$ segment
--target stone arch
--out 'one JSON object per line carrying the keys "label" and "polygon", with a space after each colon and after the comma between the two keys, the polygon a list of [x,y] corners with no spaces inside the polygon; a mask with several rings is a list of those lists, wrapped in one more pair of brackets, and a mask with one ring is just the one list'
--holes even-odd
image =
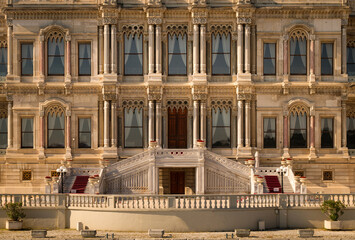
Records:
{"label": "stone arch", "polygon": [[211,109],[216,112],[219,110],[221,111],[223,110],[227,112],[232,110],[233,106],[233,100],[231,99],[212,99],[211,102]]}
{"label": "stone arch", "polygon": [[44,40],[52,40],[57,41],[62,39],[66,40],[70,35],[69,29],[67,29],[61,26],[57,25],[50,25],[45,28],[40,30],[40,35],[43,39]]}
{"label": "stone arch", "polygon": [[53,99],[49,99],[42,103],[40,103],[40,115],[43,116],[45,115],[43,114],[51,114],[64,113],[66,117],[67,116],[71,116],[71,108],[70,103],[67,102],[59,98],[51,98]]}
{"label": "stone arch", "polygon": [[306,37],[306,39],[309,39],[311,35],[314,35],[314,27],[306,23],[298,23],[294,24],[294,23],[289,25],[284,28],[284,35],[288,35],[291,39],[291,37],[302,38]]}
{"label": "stone arch", "polygon": [[303,115],[304,114],[309,115],[307,116],[314,115],[314,103],[302,98],[295,98],[297,99],[292,99],[285,103],[284,106],[284,111],[285,115],[290,115],[291,113],[295,113]]}

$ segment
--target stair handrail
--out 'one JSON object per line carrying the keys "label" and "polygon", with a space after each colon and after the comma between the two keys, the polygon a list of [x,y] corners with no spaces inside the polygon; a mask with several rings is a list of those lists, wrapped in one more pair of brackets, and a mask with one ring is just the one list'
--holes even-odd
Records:
{"label": "stair handrail", "polygon": [[293,172],[291,167],[289,166],[288,165],[287,172],[287,176],[292,188],[292,189],[295,194],[296,190],[296,183],[295,179],[294,175],[295,176]]}
{"label": "stair handrail", "polygon": [[245,165],[222,156],[214,153],[210,151],[206,150],[205,149],[204,156],[205,154],[205,158],[218,162],[226,166],[233,172],[245,178],[249,179],[251,175],[251,171],[249,167],[245,166]]}
{"label": "stair handrail", "polygon": [[104,194],[105,188],[105,183],[104,185],[105,177],[105,171],[103,167],[100,171],[99,176],[99,194]]}

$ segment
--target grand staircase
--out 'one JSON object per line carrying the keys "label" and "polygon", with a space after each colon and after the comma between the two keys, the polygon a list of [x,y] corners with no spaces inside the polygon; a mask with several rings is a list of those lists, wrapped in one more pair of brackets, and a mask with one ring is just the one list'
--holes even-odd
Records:
{"label": "grand staircase", "polygon": [[264,177],[266,185],[267,188],[269,193],[280,193],[282,192],[282,188],[278,178],[278,176],[274,176],[270,175],[271,176],[266,176]]}
{"label": "grand staircase", "polygon": [[89,176],[76,176],[76,178],[73,185],[71,189],[71,192],[80,193],[84,193],[88,182]]}

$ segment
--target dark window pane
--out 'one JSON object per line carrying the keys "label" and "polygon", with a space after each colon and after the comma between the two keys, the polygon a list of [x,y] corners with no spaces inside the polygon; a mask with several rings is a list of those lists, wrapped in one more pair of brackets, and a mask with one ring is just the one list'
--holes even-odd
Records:
{"label": "dark window pane", "polygon": [[264,148],[276,148],[276,119],[274,118],[264,118],[263,128],[264,130]]}
{"label": "dark window pane", "polygon": [[83,118],[79,119],[79,148],[91,148],[91,119],[89,118]]}
{"label": "dark window pane", "polygon": [[33,44],[31,43],[27,43],[29,44],[22,44],[21,47],[21,71],[22,75],[33,75]]}
{"label": "dark window pane", "polygon": [[331,43],[322,43],[321,62],[321,74],[324,75],[332,75],[333,73],[333,44]]}
{"label": "dark window pane", "polygon": [[125,34],[125,66],[124,71],[125,69],[125,75],[142,75],[143,73],[143,49],[142,51],[143,43],[142,35],[139,36],[130,34],[132,35],[126,36]]}
{"label": "dark window pane", "polygon": [[89,43],[80,43],[79,46],[79,75],[91,75],[91,44]]}
{"label": "dark window pane", "polygon": [[64,75],[64,43],[63,39],[58,40],[60,39],[55,40],[53,39],[49,39],[48,42],[48,74],[51,75]]}
{"label": "dark window pane", "polygon": [[8,138],[7,137],[7,118],[0,118],[0,149],[6,149],[7,147]]}
{"label": "dark window pane", "polygon": [[0,48],[0,76],[6,76],[7,74],[7,48]]}
{"label": "dark window pane", "polygon": [[219,75],[229,75],[230,73],[230,34],[226,35],[225,34],[219,35],[221,34],[217,34],[212,36],[212,74]]}
{"label": "dark window pane", "polygon": [[275,75],[276,73],[276,63],[275,65],[276,59],[276,44],[274,43],[264,43],[264,52],[263,67],[264,75]]}
{"label": "dark window pane", "polygon": [[225,109],[221,110],[220,109],[214,110],[213,108],[212,113],[212,147],[218,148],[227,148],[231,147],[230,132],[230,123],[231,119],[230,114],[230,109],[226,110]]}
{"label": "dark window pane", "polygon": [[306,114],[301,115],[297,114],[291,114],[290,123],[290,147],[293,148],[307,148],[307,118]]}
{"label": "dark window pane", "polygon": [[125,132],[125,147],[129,148],[130,147],[134,147],[138,148],[143,147],[143,110],[141,109],[127,109],[126,107],[125,112],[124,120]]}
{"label": "dark window pane", "polygon": [[355,48],[351,47],[348,47],[347,50],[347,72],[349,76],[355,76]]}
{"label": "dark window pane", "polygon": [[290,42],[290,73],[296,75],[306,75],[307,73],[307,40],[305,39],[294,39],[292,38]]}
{"label": "dark window pane", "polygon": [[347,147],[350,149],[355,149],[355,118],[349,118],[348,116],[347,121]]}
{"label": "dark window pane", "polygon": [[47,125],[48,129],[48,148],[64,148],[65,146],[64,142],[65,136],[64,129],[64,117],[62,113],[60,116],[54,115],[49,114],[48,117]]}
{"label": "dark window pane", "polygon": [[21,147],[24,148],[33,148],[33,118],[24,118],[22,119],[21,120],[21,132],[22,130],[21,137]]}
{"label": "dark window pane", "polygon": [[169,47],[169,75],[185,75],[187,74],[186,55],[186,42],[187,38],[185,34],[184,36],[178,35],[179,36],[173,35],[175,36],[170,36],[168,37],[169,43],[168,41]]}
{"label": "dark window pane", "polygon": [[322,118],[321,121],[321,147],[324,148],[333,148],[333,118]]}

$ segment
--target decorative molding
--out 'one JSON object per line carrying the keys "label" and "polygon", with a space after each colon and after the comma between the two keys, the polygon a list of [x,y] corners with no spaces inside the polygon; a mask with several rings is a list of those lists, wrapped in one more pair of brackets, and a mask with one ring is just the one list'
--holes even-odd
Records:
{"label": "decorative molding", "polygon": [[175,108],[176,110],[188,108],[187,109],[189,108],[189,100],[187,99],[167,99],[165,103],[166,108],[170,108],[173,109]]}
{"label": "decorative molding", "polygon": [[0,102],[0,118],[7,118],[8,114],[8,103],[6,102]]}
{"label": "decorative molding", "polygon": [[122,34],[123,34],[127,37],[131,36],[130,35],[134,36],[138,36],[139,39],[144,33],[144,27],[143,25],[131,24],[126,24],[122,26]]}
{"label": "decorative molding", "polygon": [[144,109],[145,103],[144,99],[136,100],[138,99],[123,99],[122,102],[122,108],[127,109]]}
{"label": "decorative molding", "polygon": [[170,35],[171,39],[173,36],[177,36],[181,35],[183,37],[188,34],[188,25],[183,25],[185,24],[180,25],[170,24],[166,26],[166,31],[168,35]]}
{"label": "decorative molding", "polygon": [[218,109],[228,111],[233,109],[233,100],[231,99],[212,99],[211,102],[211,109],[213,109],[216,113]]}
{"label": "decorative molding", "polygon": [[212,35],[217,36],[219,33],[219,35],[223,35],[227,36],[232,33],[233,28],[232,24],[211,24],[210,27],[210,31]]}

